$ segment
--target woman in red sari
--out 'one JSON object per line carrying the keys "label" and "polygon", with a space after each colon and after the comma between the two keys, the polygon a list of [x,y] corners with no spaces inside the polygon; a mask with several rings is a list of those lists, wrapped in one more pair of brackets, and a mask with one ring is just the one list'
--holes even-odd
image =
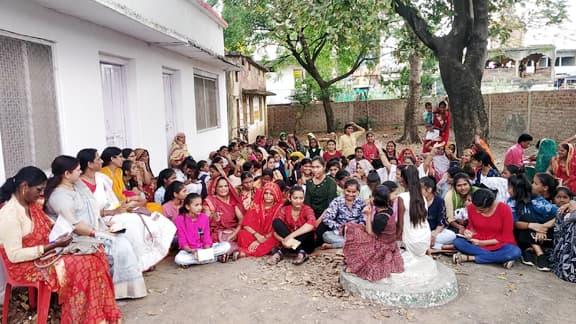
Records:
{"label": "woman in red sari", "polygon": [[208,195],[204,201],[203,206],[203,211],[210,218],[211,236],[214,243],[226,241],[230,243],[232,247],[230,251],[234,253],[238,234],[240,230],[244,211],[241,200],[232,184],[226,179],[220,176],[215,178],[210,181],[208,189]]}
{"label": "woman in red sari", "polygon": [[412,157],[413,160],[416,161],[416,157],[413,151],[409,148],[403,148],[400,152],[398,156],[398,161],[399,165],[401,165],[405,164],[405,159],[408,157]]}
{"label": "woman in red sari", "polygon": [[558,155],[551,160],[549,170],[553,175],[561,181],[560,185],[563,186],[568,187],[572,192],[576,192],[576,161],[574,149],[573,145],[569,143],[561,143],[558,148]]}
{"label": "woman in red sari", "polygon": [[251,256],[260,257],[268,254],[278,243],[273,233],[272,223],[278,211],[283,204],[282,197],[282,193],[279,187],[276,183],[270,182],[264,185],[261,189],[257,191],[253,207],[246,213],[242,222],[243,229],[238,234],[238,244],[241,253],[247,256]]}
{"label": "woman in red sari", "polygon": [[[71,241],[71,237],[62,238],[50,243],[48,238],[53,225],[52,221],[48,218],[37,201],[43,194],[47,179],[43,171],[33,166],[22,168],[14,177],[8,179],[0,189],[0,204],[4,204],[0,210],[0,229],[0,241],[3,247],[0,252],[6,266],[6,270],[16,281],[42,282],[52,291],[58,293],[58,301],[62,306],[60,323],[116,323],[121,319],[121,313],[115,302],[114,287],[106,258],[103,252],[85,255],[75,255],[67,254],[48,259],[54,262],[36,260],[47,255],[56,248],[68,245]],[[38,268],[35,263],[46,263],[46,267]]]}

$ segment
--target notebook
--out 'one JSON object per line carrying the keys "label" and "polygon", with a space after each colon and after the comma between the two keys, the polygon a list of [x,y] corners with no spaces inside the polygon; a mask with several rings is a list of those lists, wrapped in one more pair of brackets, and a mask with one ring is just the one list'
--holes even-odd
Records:
{"label": "notebook", "polygon": [[208,248],[206,249],[198,249],[197,252],[198,260],[199,262],[210,261],[214,259],[214,249],[212,248]]}

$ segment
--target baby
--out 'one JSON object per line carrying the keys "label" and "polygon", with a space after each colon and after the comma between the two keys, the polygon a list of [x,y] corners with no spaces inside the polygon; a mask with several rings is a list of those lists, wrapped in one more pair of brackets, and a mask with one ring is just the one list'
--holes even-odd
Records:
{"label": "baby", "polygon": [[460,224],[465,225],[468,221],[468,217],[467,208],[471,203],[471,195],[468,195],[464,204],[465,205],[463,208],[459,208],[454,211],[454,217],[456,221]]}

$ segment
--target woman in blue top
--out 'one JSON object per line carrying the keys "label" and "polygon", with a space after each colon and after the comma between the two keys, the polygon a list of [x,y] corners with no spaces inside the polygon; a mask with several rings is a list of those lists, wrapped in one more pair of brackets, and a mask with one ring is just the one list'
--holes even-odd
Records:
{"label": "woman in blue top", "polygon": [[420,179],[422,194],[426,202],[428,215],[427,218],[431,232],[431,240],[430,247],[435,250],[441,250],[454,249],[452,242],[456,239],[456,233],[448,229],[448,224],[446,216],[446,207],[443,199],[436,194],[436,184],[434,178],[428,176]]}
{"label": "woman in blue top", "polygon": [[329,204],[322,217],[322,223],[329,229],[321,235],[325,243],[322,246],[323,249],[336,248],[342,248],[344,243],[344,238],[342,228],[345,223],[351,222],[359,224],[365,224],[363,211],[366,206],[364,200],[359,197],[360,185],[356,179],[347,179],[344,185],[344,191],[343,195],[336,198]]}
{"label": "woman in blue top", "polygon": [[544,249],[553,247],[552,242],[554,221],[558,210],[557,206],[549,202],[541,196],[535,196],[532,192],[532,187],[526,176],[522,175],[515,175],[509,178],[509,191],[510,197],[507,202],[512,211],[514,219],[514,234],[517,242],[522,251],[522,263],[532,266],[536,265],[538,270],[543,271],[550,271],[549,263],[544,253]]}
{"label": "woman in blue top", "polygon": [[473,155],[473,160],[477,161],[477,165],[478,170],[476,174],[474,185],[478,185],[482,183],[482,179],[486,177],[501,177],[498,171],[494,165],[490,156],[485,152],[481,151]]}

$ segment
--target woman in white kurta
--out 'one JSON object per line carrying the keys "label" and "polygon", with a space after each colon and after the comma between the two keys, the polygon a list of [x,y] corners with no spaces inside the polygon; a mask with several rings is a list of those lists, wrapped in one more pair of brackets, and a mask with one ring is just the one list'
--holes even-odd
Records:
{"label": "woman in white kurta", "polygon": [[105,253],[109,259],[116,298],[139,298],[147,295],[147,291],[139,262],[132,243],[122,234],[114,235],[109,232],[109,228],[102,218],[93,195],[79,180],[81,172],[78,160],[70,156],[59,156],[52,162],[52,171],[53,177],[49,179],[45,194],[46,198],[46,213],[57,221],[49,236],[57,236],[71,231],[75,237],[81,235],[97,237],[105,245]]}
{"label": "woman in white kurta", "polygon": [[132,209],[130,203],[121,205],[112,189],[112,181],[104,174],[98,172],[102,166],[102,162],[96,149],[83,149],[77,155],[82,172],[81,183],[92,192],[97,203],[100,213],[106,222],[116,223],[127,229],[125,235],[131,242],[138,257],[140,266],[143,271],[151,269],[167,255],[172,241],[176,232],[176,228],[172,221],[157,212],[150,213],[144,208]]}
{"label": "woman in white kurta", "polygon": [[419,174],[417,168],[413,166],[407,166],[401,170],[401,181],[406,189],[406,192],[399,194],[398,218],[402,228],[402,240],[406,248],[402,255],[405,271],[401,274],[394,274],[393,277],[402,278],[411,283],[427,281],[437,275],[437,270],[435,261],[425,253],[430,248],[431,232],[427,219],[426,201],[422,195],[419,179]]}

